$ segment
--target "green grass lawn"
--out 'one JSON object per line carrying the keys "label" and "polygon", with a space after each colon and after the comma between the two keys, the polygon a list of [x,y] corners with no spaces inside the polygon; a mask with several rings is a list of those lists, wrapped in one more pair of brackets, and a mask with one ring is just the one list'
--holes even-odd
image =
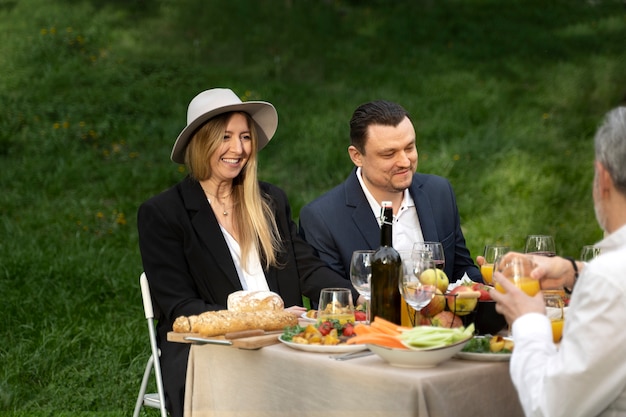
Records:
{"label": "green grass lawn", "polygon": [[365,0],[225,0],[221,1],[125,0],[0,0],[0,289],[3,317],[0,326],[0,414],[10,416],[113,416],[130,415],[149,350],[138,285],[141,269],[135,218],[138,204],[184,177],[184,170],[168,160],[171,146],[185,123],[187,103],[199,90],[228,86],[245,98],[267,100],[277,107],[280,122],[277,134],[260,156],[260,177],[287,190],[295,216],[303,205],[343,180],[353,166],[347,155],[349,118],[359,103],[380,98],[401,102],[413,116],[418,132],[419,170],[448,177],[456,191],[466,239],[473,256],[480,254],[485,244],[499,241],[521,250],[526,234],[553,234],[561,255],[577,256],[582,246],[597,241],[602,235],[595,221],[591,192],[593,152],[592,135],[604,112],[626,99],[626,9],[623,1]]}

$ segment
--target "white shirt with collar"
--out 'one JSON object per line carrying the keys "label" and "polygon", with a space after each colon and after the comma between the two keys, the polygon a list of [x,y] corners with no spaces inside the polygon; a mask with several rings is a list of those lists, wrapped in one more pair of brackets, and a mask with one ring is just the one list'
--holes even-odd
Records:
{"label": "white shirt with collar", "polygon": [[521,316],[511,325],[515,344],[510,366],[511,377],[516,387],[526,416],[598,416],[609,417],[626,416],[626,224],[596,245],[602,250],[601,254],[585,266],[575,286],[566,316],[562,340],[558,348],[552,341],[550,321],[545,315],[532,313]]}
{"label": "white shirt with collar", "polygon": [[[399,253],[412,251],[414,243],[424,241],[415,204],[407,188],[403,194],[403,201],[394,218],[392,233],[393,246]],[[373,196],[365,184],[362,177],[361,169],[359,166],[356,171],[357,177],[374,215],[381,226],[381,204]]]}

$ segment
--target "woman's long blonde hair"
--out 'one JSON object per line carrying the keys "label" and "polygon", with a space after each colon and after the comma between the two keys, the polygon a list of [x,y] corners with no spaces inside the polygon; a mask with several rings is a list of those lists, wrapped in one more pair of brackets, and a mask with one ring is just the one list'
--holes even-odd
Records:
{"label": "woman's long blonde hair", "polygon": [[[233,203],[233,224],[239,235],[239,242],[242,252],[242,268],[246,270],[248,256],[251,250],[259,250],[259,256],[265,268],[278,265],[277,254],[281,249],[281,241],[276,221],[268,200],[262,196],[257,177],[257,148],[258,138],[255,124],[249,114],[242,112],[236,112],[245,116],[250,130],[252,143],[249,159],[240,173],[233,181],[232,189]],[[222,142],[227,123],[235,112],[228,112],[216,116],[209,120],[195,132],[185,151],[185,164],[191,177],[199,182],[211,178],[212,171],[209,161]]]}

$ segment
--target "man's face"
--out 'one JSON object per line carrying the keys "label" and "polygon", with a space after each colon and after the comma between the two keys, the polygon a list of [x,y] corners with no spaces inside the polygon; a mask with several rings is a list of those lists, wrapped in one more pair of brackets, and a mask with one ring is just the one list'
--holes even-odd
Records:
{"label": "man's face", "polygon": [[374,194],[378,191],[386,193],[393,192],[402,192],[411,185],[413,174],[417,167],[418,155],[415,143],[416,138],[414,127],[409,119],[405,118],[398,126],[371,125],[368,129],[368,137],[366,141],[364,153],[360,153],[354,148],[350,147],[350,154],[354,164],[362,168],[362,176],[368,188]]}

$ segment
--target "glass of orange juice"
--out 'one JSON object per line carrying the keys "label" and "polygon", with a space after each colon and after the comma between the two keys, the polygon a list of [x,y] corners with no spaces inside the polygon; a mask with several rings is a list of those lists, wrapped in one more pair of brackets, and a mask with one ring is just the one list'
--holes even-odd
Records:
{"label": "glass of orange juice", "polygon": [[486,284],[492,285],[493,283],[492,277],[493,275],[494,264],[497,259],[510,250],[509,246],[493,245],[486,245],[484,251],[483,255],[485,259],[485,263],[480,268],[483,279]]}
{"label": "glass of orange juice", "polygon": [[[541,290],[539,281],[530,277],[530,273],[534,267],[532,260],[528,257],[520,254],[519,256],[507,257],[506,261],[498,262],[497,271],[502,274],[505,278],[512,280],[514,284],[528,295],[533,296]],[[506,291],[496,282],[495,289],[503,293]]]}
{"label": "glass of orange juice", "polygon": [[544,297],[546,309],[546,313],[551,323],[554,344],[560,342],[562,336],[564,324],[564,302],[562,297],[558,291],[544,291]]}

